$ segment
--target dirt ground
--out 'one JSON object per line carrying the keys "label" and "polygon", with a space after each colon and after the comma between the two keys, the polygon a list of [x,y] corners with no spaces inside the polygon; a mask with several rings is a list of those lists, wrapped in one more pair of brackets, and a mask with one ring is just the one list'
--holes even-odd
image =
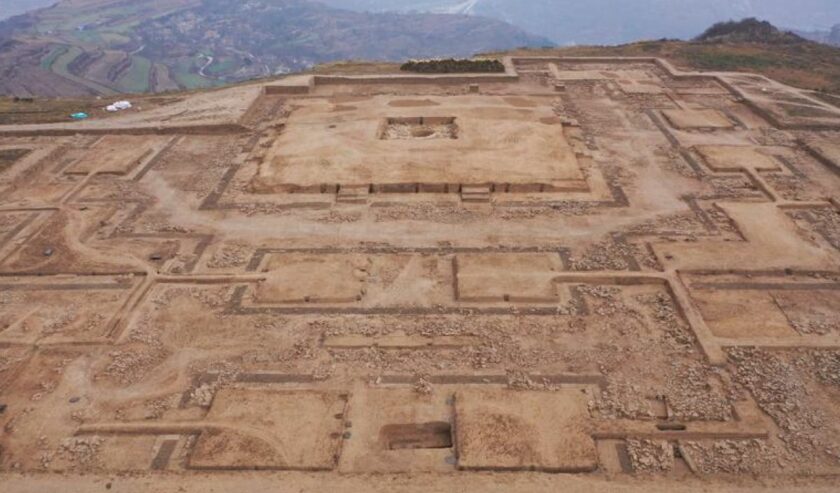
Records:
{"label": "dirt ground", "polygon": [[505,76],[305,75],[263,88],[254,84],[192,95],[101,121],[0,126],[0,477],[4,491],[232,491],[722,491],[833,491],[840,475],[840,108],[759,76],[683,73],[650,59],[508,58]]}

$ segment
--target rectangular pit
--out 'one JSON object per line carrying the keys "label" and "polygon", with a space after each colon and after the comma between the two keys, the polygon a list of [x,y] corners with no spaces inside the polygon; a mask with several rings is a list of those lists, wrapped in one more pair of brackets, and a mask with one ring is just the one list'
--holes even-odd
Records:
{"label": "rectangular pit", "polygon": [[383,440],[389,450],[413,449],[443,449],[452,447],[452,430],[449,422],[437,421],[435,422],[400,424],[391,424],[383,426],[380,431]]}
{"label": "rectangular pit", "polygon": [[330,470],[335,467],[341,444],[346,397],[334,392],[304,389],[300,390],[276,391],[261,389],[222,389],[216,393],[209,412],[201,425],[204,429],[195,444],[189,462],[190,468],[215,470],[234,469]]}
{"label": "rectangular pit", "polygon": [[583,472],[595,470],[598,464],[595,443],[586,428],[587,417],[586,396],[577,390],[562,390],[553,392],[515,391],[503,389],[458,390],[455,397],[456,433],[456,446],[458,450],[458,468],[464,470],[513,471],[527,470],[549,472]]}
{"label": "rectangular pit", "polygon": [[434,388],[429,395],[420,394],[409,388],[361,387],[354,391],[348,413],[348,419],[352,424],[352,439],[345,441],[339,465],[340,472],[359,473],[442,472],[454,471],[454,462],[446,460],[453,455],[452,396],[451,391]]}
{"label": "rectangular pit", "polygon": [[423,140],[434,139],[458,139],[458,128],[455,117],[389,117],[384,120],[379,133],[379,138],[383,140],[398,140],[419,139]]}
{"label": "rectangular pit", "polygon": [[453,268],[456,278],[456,296],[459,301],[470,302],[555,303],[569,299],[566,290],[553,281],[556,275],[565,269],[559,255],[550,253],[518,253],[516,254],[468,254],[456,256],[453,260]]}
{"label": "rectangular pit", "polygon": [[734,128],[734,123],[727,118],[722,112],[714,109],[684,110],[664,110],[662,113],[671,125],[673,127],[680,130],[697,130],[728,129]]}
{"label": "rectangular pit", "polygon": [[152,157],[163,145],[167,138],[162,137],[118,135],[108,135],[103,137],[95,144],[79,159],[65,170],[65,174],[87,174],[93,172],[104,174],[124,175],[129,173],[136,166]]}
{"label": "rectangular pit", "polygon": [[752,169],[758,171],[780,171],[780,163],[765,151],[761,151],[759,147],[741,146],[733,146],[704,145],[694,148],[704,159],[709,168],[716,172],[731,172]]}

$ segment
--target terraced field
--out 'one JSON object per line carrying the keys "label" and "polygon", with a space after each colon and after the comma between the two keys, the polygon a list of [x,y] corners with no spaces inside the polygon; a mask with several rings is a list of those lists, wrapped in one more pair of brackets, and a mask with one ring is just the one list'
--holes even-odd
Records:
{"label": "terraced field", "polygon": [[488,49],[551,44],[504,23],[460,16],[420,14],[369,14],[346,11],[305,0],[271,0],[254,4],[214,0],[65,0],[57,5],[0,23],[0,94],[57,96],[104,95],[202,88],[309,68],[321,62],[355,58],[399,60],[416,56],[465,55]]}

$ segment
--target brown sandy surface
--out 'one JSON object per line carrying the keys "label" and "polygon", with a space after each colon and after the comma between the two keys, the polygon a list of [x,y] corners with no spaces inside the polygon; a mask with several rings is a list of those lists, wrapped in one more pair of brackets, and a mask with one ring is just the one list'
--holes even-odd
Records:
{"label": "brown sandy surface", "polygon": [[256,84],[188,95],[113,117],[80,124],[0,125],[0,482],[2,491],[722,491],[834,491],[840,469],[840,108],[758,75],[685,74],[652,59],[507,58],[502,76],[304,75],[265,88]]}

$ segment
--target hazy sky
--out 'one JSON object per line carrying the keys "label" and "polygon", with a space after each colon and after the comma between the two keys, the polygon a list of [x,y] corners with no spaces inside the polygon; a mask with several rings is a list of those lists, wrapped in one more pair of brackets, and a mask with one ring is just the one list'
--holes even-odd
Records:
{"label": "hazy sky", "polygon": [[[826,29],[840,22],[840,0],[318,0],[331,6],[350,9],[380,11],[384,10],[465,13],[488,16],[509,22],[533,33],[547,37],[559,44],[612,44],[637,40],[667,37],[689,38],[697,35],[714,22],[753,16],[769,21],[780,27],[805,30]],[[27,10],[51,5],[59,0],[0,0],[0,19],[19,14]],[[259,0],[268,3],[278,2],[283,0]]]}
{"label": "hazy sky", "polygon": [[59,0],[0,0],[0,20],[26,12],[26,11],[49,6],[57,2]]}

